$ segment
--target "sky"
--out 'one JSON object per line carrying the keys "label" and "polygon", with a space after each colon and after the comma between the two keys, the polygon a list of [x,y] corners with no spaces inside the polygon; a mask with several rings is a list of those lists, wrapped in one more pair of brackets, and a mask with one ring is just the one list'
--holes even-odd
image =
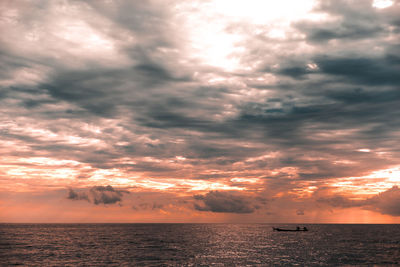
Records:
{"label": "sky", "polygon": [[400,0],[237,0],[153,0],[133,1],[111,0],[75,1],[58,0],[18,1],[0,1],[0,222],[132,222],[337,223],[400,223]]}

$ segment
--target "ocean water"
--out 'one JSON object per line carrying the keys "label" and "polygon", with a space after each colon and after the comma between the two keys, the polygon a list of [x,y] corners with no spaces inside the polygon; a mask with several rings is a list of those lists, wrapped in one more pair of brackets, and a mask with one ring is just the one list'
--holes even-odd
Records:
{"label": "ocean water", "polygon": [[0,224],[0,266],[179,266],[336,266],[367,265],[400,266],[400,225],[300,225],[308,227],[309,232],[273,232],[272,226],[286,227],[294,229],[297,225],[243,224]]}

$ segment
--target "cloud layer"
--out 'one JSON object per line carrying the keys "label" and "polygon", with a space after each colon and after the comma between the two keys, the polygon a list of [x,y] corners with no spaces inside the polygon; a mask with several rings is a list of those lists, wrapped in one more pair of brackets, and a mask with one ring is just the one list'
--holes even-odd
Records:
{"label": "cloud layer", "polygon": [[302,1],[295,8],[287,9],[285,1],[273,5],[264,1],[253,1],[247,4],[228,4],[224,1],[155,1],[126,2],[100,1],[42,1],[38,3],[5,1],[0,4],[0,117],[0,150],[2,157],[0,180],[6,191],[18,191],[41,191],[71,187],[68,198],[89,201],[95,204],[115,204],[121,201],[124,191],[139,192],[167,191],[186,201],[195,195],[195,212],[256,213],[256,198],[280,199],[298,214],[308,214],[297,203],[314,201],[317,190],[332,189],[322,202],[336,208],[357,207],[352,198],[367,199],[373,194],[383,193],[375,198],[374,210],[383,214],[400,215],[389,203],[397,203],[392,191],[399,182],[388,170],[398,170],[400,159],[398,141],[400,130],[399,92],[400,44],[399,1],[384,7],[375,1]]}
{"label": "cloud layer", "polygon": [[332,196],[323,198],[318,198],[317,202],[323,203],[335,207],[347,208],[356,207],[360,207],[377,211],[382,214],[386,214],[394,216],[400,216],[400,190],[398,186],[393,186],[393,187],[385,191],[373,196],[363,200],[352,200],[340,195],[336,196]]}

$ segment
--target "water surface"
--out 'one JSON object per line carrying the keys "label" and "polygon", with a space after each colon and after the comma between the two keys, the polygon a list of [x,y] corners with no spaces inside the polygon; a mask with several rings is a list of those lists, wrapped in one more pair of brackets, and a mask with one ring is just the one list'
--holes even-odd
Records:
{"label": "water surface", "polygon": [[310,232],[273,232],[272,226],[286,227],[294,229],[297,225],[243,224],[0,224],[0,266],[16,265],[31,266],[174,266],[267,266],[271,265],[306,266],[371,265],[400,265],[400,225],[306,225]]}

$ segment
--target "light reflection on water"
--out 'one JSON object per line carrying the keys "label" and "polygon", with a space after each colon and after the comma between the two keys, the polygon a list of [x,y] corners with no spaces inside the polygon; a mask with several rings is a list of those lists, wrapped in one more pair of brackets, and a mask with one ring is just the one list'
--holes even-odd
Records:
{"label": "light reflection on water", "polygon": [[[8,265],[65,266],[161,266],[255,266],[278,265],[323,266],[354,265],[400,265],[400,225],[306,225],[310,232],[273,232],[272,225],[266,224],[0,224],[0,266]],[[295,228],[296,225],[275,225],[274,226]]]}

